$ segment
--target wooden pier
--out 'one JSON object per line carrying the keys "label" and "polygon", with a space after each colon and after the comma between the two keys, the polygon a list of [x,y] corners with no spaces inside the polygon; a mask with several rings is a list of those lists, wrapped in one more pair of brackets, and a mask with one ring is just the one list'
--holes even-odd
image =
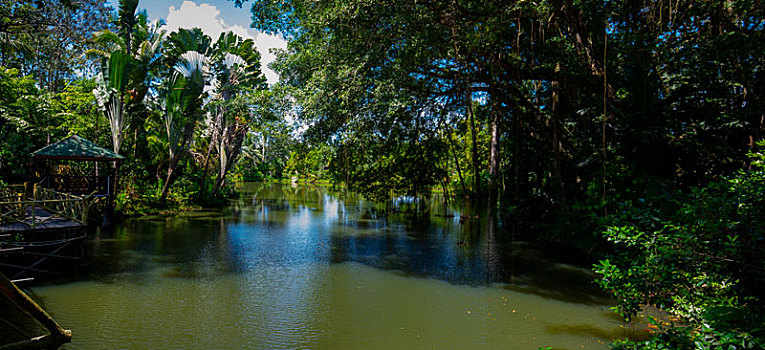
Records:
{"label": "wooden pier", "polygon": [[13,232],[20,233],[32,231],[66,229],[82,227],[87,225],[88,212],[94,201],[90,196],[77,196],[34,185],[32,191],[32,197],[28,197],[29,185],[13,185],[0,189],[0,234]]}
{"label": "wooden pier", "polygon": [[45,268],[44,263],[54,260],[57,262],[64,261],[82,260],[82,254],[78,256],[70,254],[75,244],[82,242],[86,235],[85,229],[88,219],[88,213],[97,198],[92,196],[80,196],[64,193],[34,185],[30,188],[29,184],[8,186],[0,189],[0,267],[4,271],[13,273],[8,275],[15,280],[32,273],[37,274],[54,275],[58,272]]}

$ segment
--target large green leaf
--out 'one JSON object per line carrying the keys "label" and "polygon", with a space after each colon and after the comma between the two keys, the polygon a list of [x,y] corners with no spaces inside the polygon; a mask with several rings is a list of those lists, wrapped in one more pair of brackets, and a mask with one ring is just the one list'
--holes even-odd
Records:
{"label": "large green leaf", "polygon": [[123,91],[127,82],[127,78],[131,68],[132,59],[131,56],[120,51],[114,51],[107,60],[106,74],[105,79],[111,88],[119,91]]}

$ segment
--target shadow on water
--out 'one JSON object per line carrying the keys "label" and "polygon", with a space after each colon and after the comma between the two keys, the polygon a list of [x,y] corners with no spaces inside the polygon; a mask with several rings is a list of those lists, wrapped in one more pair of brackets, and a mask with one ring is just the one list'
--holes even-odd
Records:
{"label": "shadow on water", "polygon": [[553,334],[567,333],[573,335],[586,335],[592,337],[601,339],[609,342],[613,339],[619,337],[626,337],[627,333],[624,328],[617,327],[612,329],[604,329],[587,324],[578,324],[574,325],[555,325],[546,327],[546,332]]}

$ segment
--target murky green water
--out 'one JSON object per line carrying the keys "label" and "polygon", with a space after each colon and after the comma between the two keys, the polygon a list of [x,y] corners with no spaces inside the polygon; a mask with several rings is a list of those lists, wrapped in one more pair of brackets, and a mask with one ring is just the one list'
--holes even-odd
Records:
{"label": "murky green water", "polygon": [[[33,288],[36,295],[63,326],[73,330],[73,340],[66,349],[453,349],[533,349],[549,346],[559,349],[603,349],[611,338],[624,335],[619,321],[609,312],[607,302],[593,290],[588,270],[570,265],[560,253],[522,241],[523,236],[498,220],[486,217],[460,222],[460,214],[473,215],[465,207],[461,211],[437,202],[397,202],[392,205],[398,212],[355,199],[341,199],[322,187],[250,184],[241,199],[233,203],[229,215],[216,217],[202,215],[181,219],[133,220],[95,236],[88,246],[92,266],[79,280]],[[430,208],[430,214],[415,216],[406,213],[418,209]],[[445,213],[454,217],[436,216]]]}

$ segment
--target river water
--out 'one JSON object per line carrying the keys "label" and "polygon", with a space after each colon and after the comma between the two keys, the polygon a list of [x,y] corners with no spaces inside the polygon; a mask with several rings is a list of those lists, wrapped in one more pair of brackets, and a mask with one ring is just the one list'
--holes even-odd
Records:
{"label": "river water", "polygon": [[609,309],[610,303],[592,286],[593,275],[562,250],[529,243],[529,235],[496,218],[452,204],[448,205],[438,199],[424,200],[403,199],[385,204],[373,204],[357,198],[336,195],[326,187],[306,185],[244,184],[241,197],[219,216],[201,212],[182,218],[138,218],[121,223],[112,230],[94,233],[87,244],[90,266],[76,278],[33,288],[34,295],[63,327],[73,330],[73,340],[64,349],[534,349],[549,347],[556,349],[603,349],[612,338],[625,336],[622,324]]}

